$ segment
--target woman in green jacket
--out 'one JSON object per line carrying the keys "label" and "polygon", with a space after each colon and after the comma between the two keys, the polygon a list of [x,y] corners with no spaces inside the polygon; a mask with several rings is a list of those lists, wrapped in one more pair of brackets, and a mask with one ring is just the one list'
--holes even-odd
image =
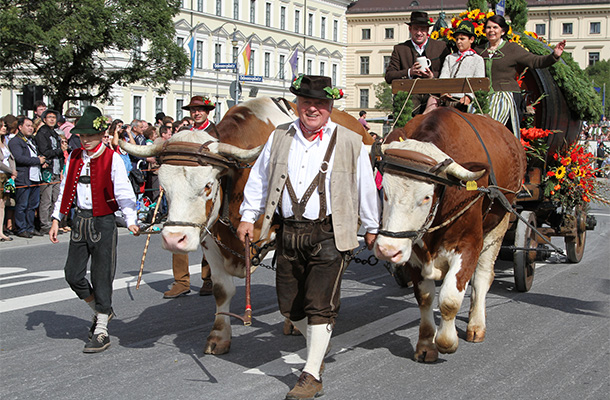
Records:
{"label": "woman in green jacket", "polygon": [[520,117],[517,105],[522,102],[521,90],[516,79],[518,75],[517,66],[533,68],[547,68],[556,62],[562,54],[566,43],[565,39],[558,43],[551,54],[544,56],[535,55],[513,42],[509,42],[506,37],[509,27],[504,17],[499,15],[495,15],[487,19],[485,26],[485,32],[488,42],[484,47],[476,49],[485,61],[486,76],[490,78],[491,87],[490,96],[490,115],[498,121],[504,124],[514,132],[515,136],[520,137],[519,124]]}

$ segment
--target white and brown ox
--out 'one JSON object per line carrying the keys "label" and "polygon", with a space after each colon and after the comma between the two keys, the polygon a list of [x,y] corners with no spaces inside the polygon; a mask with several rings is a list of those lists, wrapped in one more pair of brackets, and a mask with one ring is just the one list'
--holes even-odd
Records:
{"label": "white and brown ox", "polygon": [[[239,208],[243,199],[243,191],[251,169],[231,164],[226,168],[214,160],[208,165],[178,165],[174,162],[163,163],[163,146],[139,146],[121,143],[122,147],[131,154],[143,157],[148,157],[160,154],[162,162],[159,171],[160,186],[164,189],[168,202],[168,221],[162,230],[163,248],[175,253],[186,253],[197,250],[200,243],[210,267],[217,312],[229,312],[231,300],[235,293],[234,277],[244,278],[246,272],[244,259],[238,256],[244,253],[242,245],[233,232],[240,220]],[[282,99],[278,100],[264,97],[248,101],[230,109],[216,127],[214,136],[202,131],[181,131],[167,141],[166,150],[172,146],[189,150],[188,146],[181,146],[178,142],[206,144],[204,151],[230,159],[252,164],[258,156],[264,144],[277,125],[292,121],[296,118],[295,105]],[[212,330],[207,338],[204,353],[209,354],[223,354],[229,351],[231,342],[231,328],[229,316],[217,314]],[[356,119],[341,111],[333,110],[332,120],[363,135],[365,145],[374,142]],[[228,210],[222,210],[224,190],[229,192]],[[259,240],[261,220],[255,225],[254,242]],[[219,215],[228,213],[229,227],[219,221]],[[272,240],[271,236],[263,239],[261,244]]]}
{"label": "white and brown ox", "polygon": [[[489,186],[492,171],[509,202],[513,201],[514,195],[520,188],[526,167],[525,155],[521,144],[506,127],[488,117],[461,113],[443,107],[431,113],[414,118],[404,128],[392,131],[382,148],[384,160],[390,162],[384,166],[383,184],[385,193],[382,228],[373,248],[377,257],[397,264],[408,263],[421,315],[419,337],[414,357],[416,361],[429,362],[437,360],[439,353],[454,353],[459,344],[454,320],[461,306],[468,283],[472,279],[471,301],[466,341],[483,342],[486,331],[485,297],[494,278],[493,266],[509,223],[509,215],[497,200],[492,202],[478,191],[467,191],[460,183],[475,180],[479,188]],[[435,280],[443,280],[439,295],[440,325],[437,333],[433,313],[433,302],[435,295]],[[478,132],[488,152],[493,169],[490,169],[486,152],[474,130]],[[403,169],[402,165],[411,166],[410,170]]]}

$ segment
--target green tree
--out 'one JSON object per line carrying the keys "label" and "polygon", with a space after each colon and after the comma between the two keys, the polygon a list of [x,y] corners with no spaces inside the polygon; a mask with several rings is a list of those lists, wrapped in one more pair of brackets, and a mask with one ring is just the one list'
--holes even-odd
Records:
{"label": "green tree", "polygon": [[607,118],[610,113],[610,103],[609,105],[610,96],[608,92],[610,92],[610,60],[601,60],[592,65],[587,67],[585,71],[592,81],[594,86],[601,88],[599,96],[601,102],[602,100],[604,84],[606,89],[605,106],[603,112]]}
{"label": "green tree", "polygon": [[179,10],[180,0],[27,0],[21,1],[3,0],[0,18],[0,81],[4,87],[13,87],[33,83],[43,86],[44,92],[52,98],[52,107],[61,111],[65,102],[78,100],[97,101],[112,101],[111,90],[114,85],[126,86],[137,82],[146,86],[155,87],[163,94],[169,87],[169,81],[184,75],[190,61],[184,49],[176,44],[173,18]]}
{"label": "green tree", "polygon": [[[505,16],[510,20],[512,29],[519,32],[523,31],[528,20],[528,15],[527,0],[506,0],[505,5]],[[467,3],[467,8],[471,10],[478,8],[487,10],[487,1],[483,0],[469,0]],[[498,2],[497,0],[491,0],[489,3],[489,9],[495,12],[495,8]]]}
{"label": "green tree", "polygon": [[486,0],[468,0],[466,8],[469,10],[472,10],[479,9],[483,12],[487,12],[488,10],[488,4]]}
{"label": "green tree", "polygon": [[386,114],[392,113],[393,107],[393,98],[391,88],[391,86],[385,82],[382,82],[374,86],[374,89],[377,100],[375,105],[375,109],[386,112]]}

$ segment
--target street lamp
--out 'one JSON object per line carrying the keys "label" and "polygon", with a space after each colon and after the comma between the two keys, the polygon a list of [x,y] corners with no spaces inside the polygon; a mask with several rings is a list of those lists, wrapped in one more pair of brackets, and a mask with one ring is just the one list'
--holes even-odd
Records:
{"label": "street lamp", "polygon": [[[227,24],[232,24],[234,27],[231,43],[234,48],[238,43],[236,34],[237,26],[233,22],[227,21],[221,25],[218,29],[217,42],[217,48],[220,53],[220,33],[223,27]],[[216,69],[216,106],[218,107],[219,97],[219,69]],[[218,113],[218,108],[216,110],[215,117],[216,123],[220,122],[220,113]],[[221,61],[221,56],[219,53],[218,61]]]}

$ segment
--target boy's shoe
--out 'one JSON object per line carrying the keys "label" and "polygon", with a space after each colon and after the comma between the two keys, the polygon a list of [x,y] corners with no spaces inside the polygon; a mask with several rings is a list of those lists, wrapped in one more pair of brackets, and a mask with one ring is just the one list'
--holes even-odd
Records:
{"label": "boy's shoe", "polygon": [[101,333],[99,334],[95,334],[90,340],[84,347],[83,352],[86,353],[97,353],[101,352],[105,350],[110,346],[110,342],[109,337],[107,333]]}
{"label": "boy's shoe", "polygon": [[169,291],[164,292],[164,294],[163,298],[167,299],[171,299],[186,295],[190,292],[190,288],[178,283],[174,282],[171,287]]}
{"label": "boy's shoe", "polygon": [[300,376],[296,384],[292,390],[286,395],[285,400],[312,400],[323,395],[324,394],[322,382],[317,380],[310,374],[304,371]]}
{"label": "boy's shoe", "polygon": [[[96,327],[97,319],[97,315],[94,315],[93,317],[92,324],[89,330],[88,337],[89,340],[91,340]],[[112,320],[112,319],[115,315],[113,310],[112,309],[109,315],[108,321]]]}

